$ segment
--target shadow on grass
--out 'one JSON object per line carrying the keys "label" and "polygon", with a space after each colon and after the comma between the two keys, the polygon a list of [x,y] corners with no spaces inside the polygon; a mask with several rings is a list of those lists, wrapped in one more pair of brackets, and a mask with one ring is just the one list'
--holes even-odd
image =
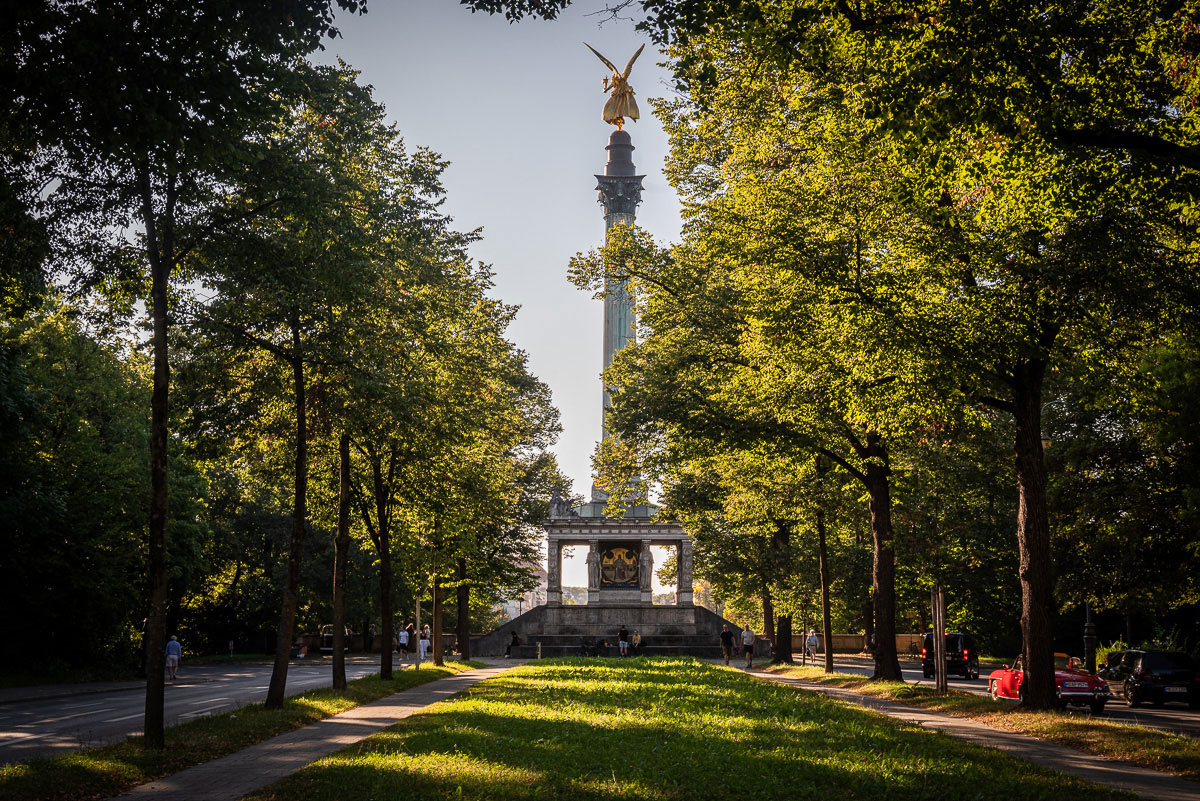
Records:
{"label": "shadow on grass", "polygon": [[979,748],[933,733],[695,661],[629,660],[614,666],[571,660],[526,665],[473,688],[464,698],[441,705],[344,750],[255,795],[256,801],[392,798],[547,799],[719,799],[729,798],[912,799],[949,798],[992,799],[1057,799],[1086,791],[1090,799],[1129,798],[1028,764],[995,751]]}

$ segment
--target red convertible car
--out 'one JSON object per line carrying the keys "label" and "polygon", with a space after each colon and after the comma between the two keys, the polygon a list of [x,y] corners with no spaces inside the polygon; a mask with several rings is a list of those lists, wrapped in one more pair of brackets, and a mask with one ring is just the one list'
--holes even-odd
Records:
{"label": "red convertible car", "polygon": [[[1055,654],[1055,678],[1059,702],[1064,708],[1069,704],[1088,705],[1094,713],[1100,713],[1111,696],[1106,680],[1088,673],[1082,666],[1082,660],[1062,654]],[[1018,656],[1013,664],[994,671],[989,675],[988,687],[993,700],[1021,698],[1021,686],[1024,676],[1022,656]]]}

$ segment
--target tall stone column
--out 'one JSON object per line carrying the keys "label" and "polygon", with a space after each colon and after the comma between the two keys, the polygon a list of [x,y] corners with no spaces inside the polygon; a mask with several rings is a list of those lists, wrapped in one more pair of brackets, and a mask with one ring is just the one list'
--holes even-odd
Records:
{"label": "tall stone column", "polygon": [[693,558],[690,537],[686,537],[680,543],[678,557],[678,581],[676,597],[678,606],[693,606]]}
{"label": "tall stone column", "polygon": [[561,584],[561,541],[556,537],[548,537],[547,560],[547,589],[546,606],[561,606],[562,593]]}
{"label": "tall stone column", "polygon": [[650,539],[642,539],[639,557],[639,586],[641,593],[641,605],[649,606],[653,604],[653,574],[654,566]]}
{"label": "tall stone column", "polygon": [[588,604],[595,604],[599,602],[601,563],[600,549],[598,540],[592,539],[589,543],[589,550],[587,558],[588,576]]}
{"label": "tall stone column", "polygon": [[[644,175],[637,175],[632,158],[633,146],[628,132],[618,130],[611,133],[606,149],[609,154],[604,175],[596,175],[599,202],[603,205],[606,235],[616,225],[634,226],[637,206],[640,202]],[[609,368],[616,353],[634,341],[636,323],[632,299],[625,282],[616,278],[606,280],[603,369]],[[602,386],[602,405],[605,415],[611,403],[607,386]],[[603,427],[602,437],[608,438],[607,426]]]}

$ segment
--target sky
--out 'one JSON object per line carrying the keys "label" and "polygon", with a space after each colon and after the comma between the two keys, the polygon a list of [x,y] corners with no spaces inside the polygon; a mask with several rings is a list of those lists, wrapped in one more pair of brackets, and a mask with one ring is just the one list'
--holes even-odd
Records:
{"label": "sky", "polygon": [[[342,33],[315,60],[330,63],[338,57],[357,69],[398,126],[409,148],[428,147],[450,163],[442,178],[448,194],[444,207],[459,230],[482,229],[482,240],[472,247],[471,256],[490,265],[496,274],[493,296],[521,308],[507,336],[528,355],[530,371],[550,387],[564,429],[554,450],[577,495],[590,493],[592,451],[600,435],[603,303],[571,285],[565,276],[570,257],[603,244],[603,210],[597,201],[595,175],[604,172],[607,138],[614,128],[600,119],[606,96],[600,83],[611,71],[584,46],[585,40],[621,69],[641,44],[646,45],[629,78],[640,107],[641,120],[627,123],[639,173],[647,175],[636,221],[662,243],[676,239],[680,230],[679,201],[661,173],[668,141],[646,98],[672,96],[668,72],[656,64],[664,59],[629,20],[608,20],[589,14],[603,7],[601,0],[578,0],[555,21],[531,20],[510,24],[502,17],[470,12],[455,0],[370,0],[365,16],[340,14],[335,23]],[[564,583],[569,584],[583,571],[581,558],[564,565]]]}

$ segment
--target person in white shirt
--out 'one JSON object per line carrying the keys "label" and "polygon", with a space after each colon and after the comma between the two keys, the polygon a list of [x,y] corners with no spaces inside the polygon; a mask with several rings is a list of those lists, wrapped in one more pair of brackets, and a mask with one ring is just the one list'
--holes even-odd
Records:
{"label": "person in white shirt", "polygon": [[809,656],[815,665],[817,658],[817,652],[819,645],[819,639],[814,629],[810,629],[806,642],[806,649]]}
{"label": "person in white shirt", "polygon": [[746,660],[746,669],[751,668],[755,640],[756,636],[751,626],[747,626],[742,633],[742,639],[743,649]]}

